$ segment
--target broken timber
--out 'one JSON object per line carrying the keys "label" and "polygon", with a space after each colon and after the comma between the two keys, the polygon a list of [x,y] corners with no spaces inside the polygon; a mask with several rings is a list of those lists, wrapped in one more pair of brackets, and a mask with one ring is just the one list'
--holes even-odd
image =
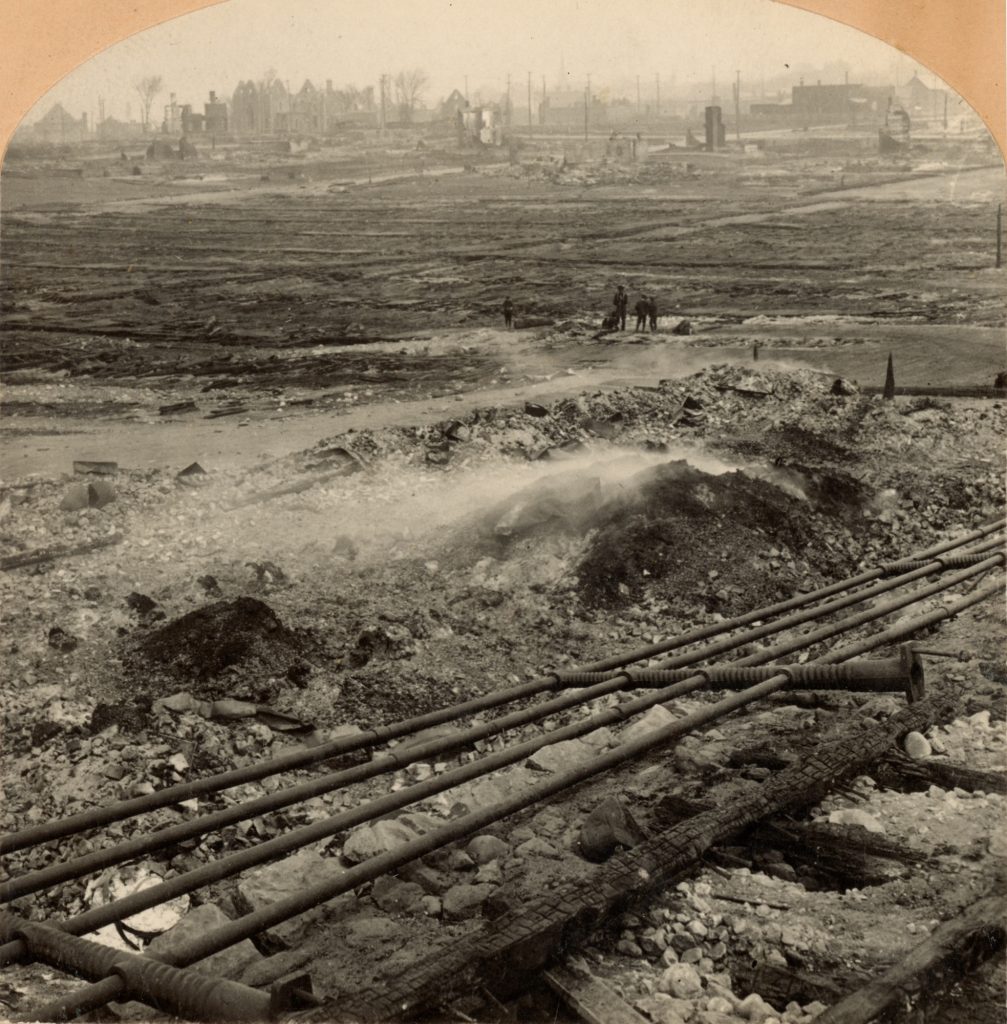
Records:
{"label": "broken timber", "polygon": [[118,544],[124,539],[124,534],[116,533],[99,539],[75,545],[45,548],[0,558],[0,570],[8,570],[42,563],[89,552]]}
{"label": "broken timber", "polygon": [[614,991],[600,980],[588,974],[582,974],[567,966],[556,966],[543,973],[543,977],[549,986],[576,1015],[588,1024],[647,1024],[646,1019],[629,1005]]}
{"label": "broken timber", "polygon": [[885,759],[877,776],[878,780],[893,788],[924,790],[933,785],[946,789],[958,788],[970,792],[977,792],[1007,794],[1007,773],[974,769],[967,765],[945,759],[930,758],[915,760],[899,753],[895,753]]}
{"label": "broken timber", "polygon": [[928,939],[911,950],[900,962],[862,988],[846,997],[816,1018],[816,1024],[866,1024],[884,1014],[903,1008],[909,1001],[942,991],[1004,948],[1007,940],[1007,896],[985,898],[971,905],[959,917],[940,925]]}
{"label": "broken timber", "polygon": [[438,1007],[458,991],[486,984],[505,994],[525,988],[528,972],[545,969],[561,952],[582,942],[600,923],[656,889],[662,888],[694,869],[707,850],[783,809],[818,803],[839,781],[859,774],[885,756],[904,735],[952,719],[959,709],[953,698],[935,697],[909,706],[886,721],[866,729],[852,729],[837,742],[825,744],[763,783],[757,792],[706,811],[657,834],[634,848],[617,854],[584,880],[568,882],[526,904],[505,909],[478,931],[400,975],[395,982],[341,994],[339,1009],[365,1021],[415,1020],[422,1010]]}
{"label": "broken timber", "polygon": [[360,467],[355,463],[349,463],[339,469],[329,472],[301,478],[288,484],[283,484],[232,503],[229,507],[231,510],[267,502],[283,496],[300,493],[335,479],[357,471]]}

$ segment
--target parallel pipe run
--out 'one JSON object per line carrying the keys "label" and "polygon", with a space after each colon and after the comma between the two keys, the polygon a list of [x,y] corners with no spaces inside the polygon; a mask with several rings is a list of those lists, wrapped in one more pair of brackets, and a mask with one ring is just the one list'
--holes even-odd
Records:
{"label": "parallel pipe run", "polygon": [[[216,1021],[266,1020],[270,1016],[272,999],[269,994],[248,986],[173,966],[150,957],[127,953],[75,936],[41,923],[26,921],[6,911],[0,911],[0,936],[6,940],[17,938],[27,944],[34,959],[93,981],[109,980],[100,987],[103,993],[115,987],[118,991],[112,993],[112,999],[134,994],[156,1009],[189,1019]],[[49,1018],[38,1013],[33,1019],[44,1020]]]}
{"label": "parallel pipe run", "polygon": [[[0,901],[9,901],[59,883],[113,865],[240,820],[250,818],[419,761],[423,761],[494,734],[608,694],[632,684],[640,670],[624,670],[611,677],[600,672],[589,690],[569,694],[469,729],[454,736],[407,748],[402,754],[390,753],[366,764],[317,778],[227,809],[169,827],[69,861],[61,861],[0,885]],[[929,566],[829,603],[756,628],[736,637],[723,639],[701,650],[662,661],[661,668],[681,668],[825,613],[834,611],[930,574]],[[810,644],[809,636],[778,645],[741,660],[740,664],[761,664]],[[962,573],[930,585],[920,594],[934,593],[949,586],[958,579],[993,566],[1006,557],[1000,552]],[[828,625],[810,636],[824,639],[842,631]],[[640,710],[680,693],[653,696]],[[851,623],[870,621],[877,616],[873,609]],[[551,734],[533,742],[543,745],[556,741]],[[586,721],[605,725],[604,714]],[[554,686],[561,685],[561,673],[553,672]],[[699,683],[682,692],[689,692],[703,685]],[[919,599],[911,596],[904,603]]]}
{"label": "parallel pipe run", "polygon": [[[339,879],[314,885],[298,894],[276,902],[201,935],[171,958],[171,963],[184,968],[260,932],[284,922],[403,865],[484,828],[505,817],[548,798],[587,779],[633,759],[680,736],[785,687],[788,680],[785,674],[778,674],[763,682],[697,711],[597,757],[586,765],[554,777],[521,794],[467,815],[443,827],[347,870]],[[1002,592],[1002,584],[998,582],[979,588],[957,601],[826,655],[817,663],[831,664],[889,644]],[[77,994],[80,1005],[92,1005],[92,986]],[[74,1010],[69,999],[60,1002],[65,1014]],[[46,1006],[39,1014],[58,1019]],[[100,983],[106,992],[112,987],[110,979]]]}
{"label": "parallel pipe run", "polygon": [[[93,910],[57,925],[73,934],[82,934],[227,877],[337,833],[523,759],[542,747],[625,720],[648,708],[703,687],[706,676],[694,674],[676,685],[642,696],[598,714],[420,783],[387,795],[369,803],[277,837]],[[907,605],[976,576],[1004,560],[1002,554],[987,560],[989,564],[961,571],[944,580],[887,601],[870,610],[829,625],[803,637],[776,645],[741,660],[740,665],[765,663],[791,651],[884,616]],[[23,957],[27,950],[15,941],[0,946],[0,967]],[[789,677],[780,674],[778,689],[786,685]]]}
{"label": "parallel pipe run", "polygon": [[[556,674],[547,674],[522,685],[499,691],[450,707],[368,730],[350,737],[341,737],[313,748],[291,752],[263,762],[167,787],[148,795],[89,810],[64,818],[34,826],[0,837],[0,854],[9,853],[185,801],[194,797],[230,788],[275,774],[312,765],[467,715],[541,692],[557,686]],[[882,566],[804,595],[800,595],[722,622],[695,629],[676,637],[594,662],[584,667],[584,671],[607,671],[688,645],[811,603],[840,592],[879,579],[887,573]],[[999,519],[958,538],[939,543],[916,554],[915,560],[926,560],[988,537],[1004,528],[1007,520]]]}

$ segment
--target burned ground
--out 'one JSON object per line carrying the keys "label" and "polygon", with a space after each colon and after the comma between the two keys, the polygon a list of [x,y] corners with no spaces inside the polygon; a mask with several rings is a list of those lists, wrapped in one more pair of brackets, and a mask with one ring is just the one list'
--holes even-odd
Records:
{"label": "burned ground", "polygon": [[[758,158],[599,172],[482,166],[462,173],[374,181],[358,159],[356,181],[334,184],[323,170],[235,168],[226,187],[142,176],[139,184],[83,179],[53,206],[40,178],[4,179],[5,441],[0,523],[5,554],[109,540],[83,556],[18,568],[0,578],[5,613],[4,826],[11,829],[409,716],[673,635],[890,560],[1003,514],[1005,400],[879,400],[853,383],[881,383],[890,349],[900,383],[989,384],[1003,361],[1003,280],[990,268],[989,222],[1001,176],[982,147],[946,144],[938,171],[845,154],[812,157],[793,148]],[[663,975],[673,958],[704,964],[704,1000],[763,990],[746,976],[753,960],[850,984],[969,900],[1003,860],[987,821],[1003,810],[1000,796],[894,792],[864,779],[801,816],[800,825],[861,812],[928,856],[923,865],[876,874],[816,870],[778,835],[727,851],[729,858],[592,938],[590,964],[655,1023],[662,1020]],[[797,757],[854,722],[885,720],[896,699],[858,695],[806,708],[769,703],[494,830],[514,854],[486,872],[459,848],[355,893],[303,931],[317,986],[332,998],[386,982],[479,926],[443,896],[458,885],[518,903],[593,869],[577,852],[581,821],[617,790],[644,830],[657,829],[680,801],[733,800],[769,775],[755,752]],[[1003,770],[1003,628],[999,610],[979,609],[942,628],[939,642],[962,654],[931,673],[935,692],[966,691],[962,716],[927,740],[984,769]],[[157,852],[135,870],[164,879],[385,792],[371,781]],[[530,785],[574,754],[568,749],[397,815],[382,824],[410,836]],[[658,294],[663,321],[656,334],[598,334],[616,279]],[[114,867],[86,886],[68,882],[15,906],[32,917],[76,914],[136,878]],[[61,509],[74,459],[115,459],[114,500],[100,508]],[[120,824],[123,839],[271,790],[271,780]],[[364,826],[314,845],[290,874],[345,870],[370,833]],[[468,749],[395,772],[391,791],[471,761]],[[230,916],[253,904],[256,892],[228,880],[199,895]],[[44,865],[47,851],[22,851],[4,867],[12,875]],[[516,332],[496,323],[505,291],[519,304]],[[60,841],[60,859],[91,851],[91,838]],[[205,713],[213,700],[244,707],[231,719]],[[699,692],[674,707],[687,715],[713,699]],[[579,754],[592,757],[618,739],[600,735]],[[501,749],[499,736],[478,743],[476,753]]]}

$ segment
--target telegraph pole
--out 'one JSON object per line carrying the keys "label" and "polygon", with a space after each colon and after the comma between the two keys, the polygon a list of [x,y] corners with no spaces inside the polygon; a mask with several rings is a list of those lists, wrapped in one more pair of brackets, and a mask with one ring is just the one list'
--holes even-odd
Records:
{"label": "telegraph pole", "polygon": [[591,75],[587,74],[587,84],[585,90],[584,125],[584,138],[587,142],[589,133],[591,93]]}
{"label": "telegraph pole", "polygon": [[641,110],[641,100],[640,77],[638,74],[636,77],[637,106],[637,113],[639,118]]}
{"label": "telegraph pole", "polygon": [[469,96],[469,92],[468,75],[464,75],[465,100],[467,106],[470,105]]}
{"label": "telegraph pole", "polygon": [[382,73],[380,77],[380,101],[379,126],[382,133],[386,130],[386,98],[387,74]]}
{"label": "telegraph pole", "polygon": [[527,106],[528,126],[530,130],[532,127],[532,75],[530,70],[527,75]]}
{"label": "telegraph pole", "polygon": [[507,124],[510,128],[512,124],[511,76],[508,72],[507,77],[507,103],[506,107],[507,113]]}
{"label": "telegraph pole", "polygon": [[998,204],[996,226],[996,252],[995,267],[999,269],[1002,265],[1002,204]]}
{"label": "telegraph pole", "polygon": [[656,115],[660,115],[661,106],[660,87],[660,76],[658,72],[655,75],[656,96],[655,111]]}
{"label": "telegraph pole", "polygon": [[736,117],[736,141],[740,144],[741,140],[740,127],[740,69],[736,73],[736,82],[734,88],[735,111]]}

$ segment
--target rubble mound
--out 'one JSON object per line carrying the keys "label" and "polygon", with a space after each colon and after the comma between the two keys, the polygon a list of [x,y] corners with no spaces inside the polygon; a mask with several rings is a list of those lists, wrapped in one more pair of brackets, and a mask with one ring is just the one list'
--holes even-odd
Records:
{"label": "rubble mound", "polygon": [[607,504],[598,517],[599,528],[577,566],[580,597],[588,607],[613,607],[637,601],[645,591],[696,605],[708,611],[730,612],[741,605],[750,606],[788,596],[803,584],[810,566],[800,560],[811,558],[821,526],[810,504],[767,482],[739,471],[712,476],[680,460],[660,465],[641,473],[624,496]]}
{"label": "rubble mound", "polygon": [[136,646],[134,656],[149,666],[161,666],[174,676],[201,683],[211,682],[229,669],[240,666],[244,675],[285,675],[293,680],[305,670],[300,657],[307,644],[305,639],[285,626],[269,606],[256,598],[243,596],[236,599],[216,602],[190,612],[147,634]]}

